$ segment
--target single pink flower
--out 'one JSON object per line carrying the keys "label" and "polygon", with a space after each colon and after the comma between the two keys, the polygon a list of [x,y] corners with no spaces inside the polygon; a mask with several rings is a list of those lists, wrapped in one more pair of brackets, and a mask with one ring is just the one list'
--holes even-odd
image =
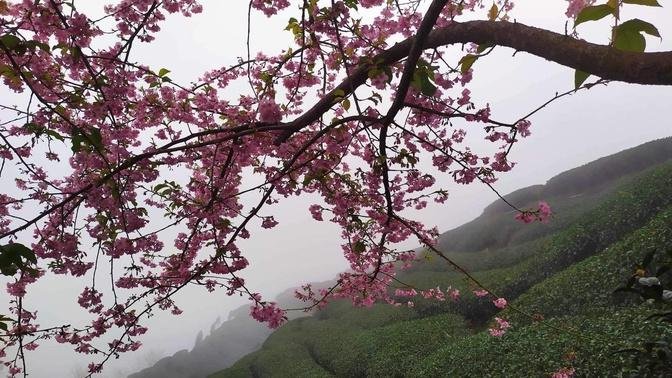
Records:
{"label": "single pink flower", "polygon": [[476,290],[472,293],[478,297],[483,297],[488,295],[489,294],[488,291],[484,290]]}
{"label": "single pink flower", "polygon": [[507,302],[505,298],[498,298],[492,301],[497,308],[503,309],[507,306]]}

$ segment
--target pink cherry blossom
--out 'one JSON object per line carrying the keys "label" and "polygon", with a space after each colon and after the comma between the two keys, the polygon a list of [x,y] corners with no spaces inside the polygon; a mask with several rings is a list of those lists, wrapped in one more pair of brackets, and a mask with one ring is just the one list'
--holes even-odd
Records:
{"label": "pink cherry blossom", "polygon": [[506,308],[507,304],[507,303],[506,299],[502,298],[498,298],[494,300],[493,299],[493,303],[497,308],[502,309]]}
{"label": "pink cherry blossom", "polygon": [[500,337],[504,335],[511,326],[509,322],[504,319],[499,317],[495,317],[495,322],[494,326],[488,329],[489,334],[494,337]]}
{"label": "pink cherry blossom", "polygon": [[484,290],[475,290],[474,289],[473,294],[478,297],[483,297],[488,295],[489,293],[488,291]]}
{"label": "pink cherry blossom", "polygon": [[570,378],[574,377],[575,373],[575,369],[571,367],[563,367],[565,368],[561,368],[555,372],[551,375],[551,378]]}
{"label": "pink cherry blossom", "polygon": [[[195,73],[193,82],[177,82],[183,73],[168,60],[163,68],[135,60],[137,48],[158,39],[169,17],[188,17],[208,10],[196,0],[109,0],[98,15],[59,1],[0,1],[2,48],[0,61],[3,91],[22,95],[3,97],[3,110],[18,109],[21,117],[2,119],[0,156],[7,164],[5,185],[13,194],[0,194],[0,237],[4,244],[20,243],[30,252],[23,266],[6,282],[9,314],[15,319],[0,351],[18,347],[22,335],[35,332],[36,341],[24,344],[27,352],[49,338],[93,358],[88,371],[99,373],[108,359],[140,348],[147,318],[161,311],[177,315],[191,308],[182,308],[178,291],[195,285],[214,295],[248,297],[251,316],[275,328],[286,320],[285,310],[252,290],[244,278],[250,263],[246,239],[262,237],[279,224],[278,204],[296,196],[308,199],[311,219],[331,223],[340,235],[340,249],[347,266],[330,289],[305,286],[295,294],[310,309],[323,307],[330,299],[343,298],[362,308],[385,302],[396,306],[415,306],[414,300],[459,301],[460,291],[451,287],[413,287],[397,282],[396,274],[420,259],[414,248],[419,244],[438,254],[439,229],[420,214],[431,205],[447,202],[451,184],[493,183],[517,166],[511,152],[530,132],[529,109],[513,115],[495,110],[481,94],[472,92],[479,73],[477,64],[465,71],[452,67],[465,54],[447,44],[412,54],[396,51],[413,45],[427,24],[433,29],[457,27],[460,23],[488,17],[483,1],[435,2],[418,8],[416,3],[375,0],[310,2],[282,0],[251,0],[250,19],[276,17],[289,41],[263,53],[250,44],[249,58],[214,61],[208,71]],[[81,324],[42,324],[29,292],[44,275],[80,282],[71,299],[82,307]],[[548,221],[553,213],[545,201],[533,209],[521,209],[516,217],[526,223]],[[592,0],[571,0],[566,15],[573,17]],[[497,317],[489,333],[501,337],[511,325]],[[501,20],[506,20],[514,2],[498,2]],[[7,365],[11,374],[24,373],[15,360]],[[507,300],[497,297],[493,305],[504,309]],[[224,24],[232,17],[248,18],[244,15],[221,15]],[[476,53],[475,43],[464,46],[467,53]],[[15,98],[30,98],[30,103],[11,103]],[[473,294],[484,297],[490,293],[477,289]],[[287,255],[289,264],[302,265]]]}

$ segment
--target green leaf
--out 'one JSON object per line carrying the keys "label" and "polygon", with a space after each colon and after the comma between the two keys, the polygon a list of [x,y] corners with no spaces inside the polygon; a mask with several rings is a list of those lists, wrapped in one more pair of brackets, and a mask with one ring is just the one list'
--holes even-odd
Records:
{"label": "green leaf", "polygon": [[[101,152],[104,148],[103,149],[102,136],[100,130],[96,128],[92,128],[90,134],[86,135],[83,130],[79,129],[72,137],[73,148],[73,152],[81,151],[82,145],[86,145],[93,148],[95,150]],[[75,146],[77,147],[77,151],[75,151]]]}
{"label": "green leaf", "polygon": [[619,18],[620,20],[620,0],[608,0],[606,4],[610,7],[612,8],[614,17],[618,20]]}
{"label": "green leaf", "polygon": [[46,135],[52,138],[56,139],[64,142],[65,138],[57,132],[53,130],[48,129],[31,122],[24,124],[24,128],[35,135],[38,138],[43,135]]}
{"label": "green leaf", "polygon": [[418,65],[415,70],[413,75],[413,79],[411,83],[411,86],[423,94],[427,96],[432,96],[436,93],[437,88],[432,82],[434,78],[434,71],[435,67],[431,66],[425,61],[421,59],[418,61]]}
{"label": "green leaf", "polygon": [[436,93],[437,87],[430,81],[428,77],[424,77],[421,81],[421,87],[420,89],[421,93],[427,96],[432,96]]}
{"label": "green leaf", "polygon": [[661,36],[657,28],[652,24],[642,20],[638,19],[633,19],[625,22],[618,26],[618,28],[626,30],[630,30],[647,33],[647,34],[661,38]]}
{"label": "green leaf", "polygon": [[49,53],[51,50],[48,44],[41,42],[33,40],[31,40],[25,42],[26,46],[32,49],[38,48],[44,51],[45,52]]}
{"label": "green leaf", "polygon": [[625,22],[613,28],[613,46],[618,49],[626,51],[643,52],[646,46],[646,41],[642,33],[646,33],[654,36],[661,37],[656,27],[649,23],[638,19],[634,19]]}
{"label": "green leaf", "polygon": [[610,14],[614,14],[614,9],[605,3],[601,5],[585,7],[577,16],[575,21],[574,28],[576,28],[580,24],[584,22],[591,21],[595,21],[603,18]]}
{"label": "green leaf", "polygon": [[578,89],[590,76],[590,74],[586,72],[580,70],[576,70],[575,73],[575,89]]}
{"label": "green leaf", "polygon": [[478,55],[482,53],[489,48],[496,46],[492,43],[484,43],[479,45],[478,46],[476,51]]}
{"label": "green leaf", "polygon": [[4,252],[12,254],[23,257],[27,260],[33,263],[37,263],[37,259],[34,253],[31,249],[20,243],[11,243],[1,248]]}
{"label": "green leaf", "polygon": [[618,49],[626,51],[641,52],[645,51],[646,42],[644,37],[640,33],[632,32],[620,32],[615,35],[614,42],[614,47]]}
{"label": "green leaf", "polygon": [[391,83],[393,75],[392,70],[389,66],[385,66],[384,68],[383,66],[383,70],[386,75],[387,79],[387,81],[386,81],[388,84]]}
{"label": "green leaf", "polygon": [[17,37],[13,35],[9,34],[7,34],[0,37],[0,42],[3,46],[9,50],[13,50],[18,46],[21,44],[21,40]]}
{"label": "green leaf", "polygon": [[19,243],[11,243],[4,246],[0,246],[0,273],[7,276],[15,275],[19,270],[31,272],[35,270],[28,267],[28,263],[37,264],[37,258],[32,250],[24,245]]}
{"label": "green leaf", "polygon": [[358,1],[356,0],[344,0],[344,4],[348,7],[353,9],[355,10],[359,9],[357,7]]}
{"label": "green leaf", "polygon": [[158,73],[158,76],[161,77],[165,76],[166,75],[171,72],[171,71],[165,68],[161,68]]}
{"label": "green leaf", "polygon": [[479,56],[470,54],[466,55],[460,60],[458,64],[462,65],[460,70],[463,74],[469,71],[469,70],[474,63],[478,58],[478,57]]}
{"label": "green leaf", "polygon": [[344,110],[348,111],[350,108],[350,104],[351,106],[349,99],[348,100],[347,98],[343,100],[342,103],[341,103],[344,109]]}
{"label": "green leaf", "polygon": [[81,151],[82,149],[82,144],[84,143],[85,139],[82,133],[74,133],[71,138],[71,142],[72,144],[71,149],[73,153],[77,153]]}
{"label": "green leaf", "polygon": [[366,250],[366,246],[364,242],[360,240],[359,239],[352,247],[354,252],[358,254],[360,254]]}
{"label": "green leaf", "polygon": [[345,95],[345,91],[343,89],[339,88],[338,88],[333,91],[333,95],[335,98],[344,97]]}
{"label": "green leaf", "polygon": [[302,29],[297,19],[293,17],[289,19],[288,24],[285,29],[286,30],[291,31],[295,37],[299,37],[302,33]]}
{"label": "green leaf", "polygon": [[647,6],[652,6],[661,7],[657,0],[623,0],[623,3],[630,4],[642,5]]}

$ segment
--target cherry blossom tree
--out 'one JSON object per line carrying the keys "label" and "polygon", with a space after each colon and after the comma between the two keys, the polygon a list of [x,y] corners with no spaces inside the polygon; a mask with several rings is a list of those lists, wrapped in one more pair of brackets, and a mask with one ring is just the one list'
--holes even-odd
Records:
{"label": "cherry blossom tree", "polygon": [[[21,103],[1,103],[0,150],[3,192],[0,196],[0,271],[9,278],[10,313],[0,318],[0,355],[12,375],[27,374],[24,355],[49,338],[92,356],[89,373],[99,373],[108,359],[140,347],[144,320],[157,310],[182,311],[172,297],[187,285],[201,285],[208,291],[249,297],[252,316],[276,328],[286,319],[284,310],[248,289],[241,273],[249,265],[238,241],[264,234],[250,232],[251,224],[274,228],[273,205],[288,197],[314,193],[322,199],[307,209],[316,221],[330,221],[341,227],[342,251],[351,268],[339,276],[335,286],[320,291],[306,285],[298,295],[310,309],[338,296],[364,306],[418,295],[439,300],[460,295],[456,291],[422,288],[388,290],[396,272],[416,260],[416,252],[398,247],[409,240],[424,245],[479,286],[478,295],[490,295],[499,309],[508,305],[436,248],[437,229],[408,216],[410,209],[421,210],[431,201],[444,203],[449,192],[437,184],[436,176],[447,175],[460,184],[480,183],[490,186],[516,164],[508,159],[514,144],[531,133],[530,117],[556,99],[609,81],[661,85],[672,85],[672,52],[645,53],[646,35],[661,37],[654,25],[640,19],[622,20],[620,9],[632,6],[660,6],[656,0],[610,0],[596,5],[594,0],[569,0],[566,16],[573,27],[563,35],[512,21],[513,2],[506,0],[300,0],[250,0],[249,11],[276,18],[281,10],[294,12],[286,27],[294,42],[277,56],[251,51],[236,64],[202,73],[198,82],[187,84],[172,81],[168,68],[150,67],[131,58],[134,47],[154,41],[167,14],[179,13],[186,17],[204,10],[197,0],[124,0],[110,3],[98,20],[80,11],[74,1],[50,0],[0,1],[0,72],[5,90],[18,93]],[[486,104],[473,103],[469,85],[478,62],[499,47],[523,51],[575,69],[575,87],[513,120],[499,120]],[[31,284],[45,275],[85,278],[89,283],[75,298],[92,320],[84,325],[41,325],[37,313],[40,304],[23,301]],[[580,24],[603,19],[613,21],[610,45],[597,45],[580,39]],[[551,209],[542,201],[537,209],[517,209],[517,218],[527,223],[549,219]],[[490,151],[477,151],[464,141],[468,130],[493,143]],[[499,317],[492,335],[500,336],[510,324]],[[257,195],[255,204],[248,207],[241,197]],[[251,175],[260,179],[251,187],[243,178]],[[164,237],[171,229],[177,237]]]}

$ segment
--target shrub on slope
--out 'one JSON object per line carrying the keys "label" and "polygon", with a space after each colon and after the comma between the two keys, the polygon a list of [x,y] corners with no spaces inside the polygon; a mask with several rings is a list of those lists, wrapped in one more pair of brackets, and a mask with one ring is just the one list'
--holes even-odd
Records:
{"label": "shrub on slope", "polygon": [[649,168],[669,161],[672,157],[672,138],[665,138],[643,144],[597,160],[554,176],[544,185],[537,185],[517,190],[505,196],[512,203],[520,207],[534,206],[538,200],[548,201],[560,216],[556,217],[551,224],[524,225],[509,221],[514,214],[510,208],[502,201],[496,201],[485,209],[482,216],[453,230],[444,233],[440,239],[439,245],[442,250],[457,252],[473,252],[489,248],[499,248],[509,244],[513,244],[531,240],[561,229],[570,224],[575,216],[596,206],[618,186],[629,177]]}
{"label": "shrub on slope", "polygon": [[[578,377],[607,377],[632,376],[633,371],[628,354],[614,352],[635,346],[640,346],[642,342],[658,337],[672,337],[672,327],[657,320],[646,320],[651,311],[640,308],[630,308],[612,312],[605,312],[600,315],[565,317],[547,320],[542,324],[534,324],[512,329],[501,338],[492,337],[485,332],[450,343],[423,359],[419,359],[408,376],[413,377],[548,377],[555,371],[563,367],[574,366]],[[572,329],[571,333],[557,329]]]}
{"label": "shrub on slope", "polygon": [[[534,285],[577,262],[595,254],[646,224],[653,217],[666,207],[672,205],[672,162],[650,169],[638,175],[628,184],[620,188],[601,205],[595,209],[579,217],[572,225],[548,238],[541,239],[536,243],[524,243],[516,248],[508,249],[509,261],[515,261],[517,255],[522,260],[516,264],[495,269],[476,271],[472,273],[478,280],[501,296],[510,299],[516,298]],[[469,319],[479,322],[489,319],[493,315],[495,308],[489,304],[489,300],[467,295],[455,305],[447,302],[431,302],[419,300],[415,310],[424,315],[448,311],[457,311]],[[465,291],[472,289],[458,273],[445,274],[439,271],[426,271],[415,269],[398,275],[401,280],[422,288],[451,285]],[[483,260],[496,259],[496,254],[482,251]],[[529,250],[530,246],[541,247],[535,254]]]}
{"label": "shrub on slope", "polygon": [[[333,374],[339,376],[377,376],[384,377],[403,376],[418,356],[427,354],[454,339],[463,336],[468,332],[461,317],[454,315],[445,314],[421,319],[398,321],[393,324],[365,329],[332,319],[324,320],[305,318],[294,321],[280,329],[270,337],[260,350],[245,357],[230,368],[210,377],[251,376],[285,376],[289,373],[299,376],[313,376],[319,366],[321,374]],[[302,373],[296,373],[295,366],[300,366],[309,369]]]}
{"label": "shrub on slope", "polygon": [[[666,250],[672,247],[672,206],[655,218],[646,226],[636,231],[621,241],[609,247],[600,253],[560,272],[530,289],[515,301],[514,305],[531,312],[539,313],[546,317],[586,313],[598,309],[616,306],[624,300],[627,293],[613,294],[614,290],[624,285],[625,281],[634,273],[635,268],[651,250]],[[513,317],[523,322],[527,319],[511,312]]]}

